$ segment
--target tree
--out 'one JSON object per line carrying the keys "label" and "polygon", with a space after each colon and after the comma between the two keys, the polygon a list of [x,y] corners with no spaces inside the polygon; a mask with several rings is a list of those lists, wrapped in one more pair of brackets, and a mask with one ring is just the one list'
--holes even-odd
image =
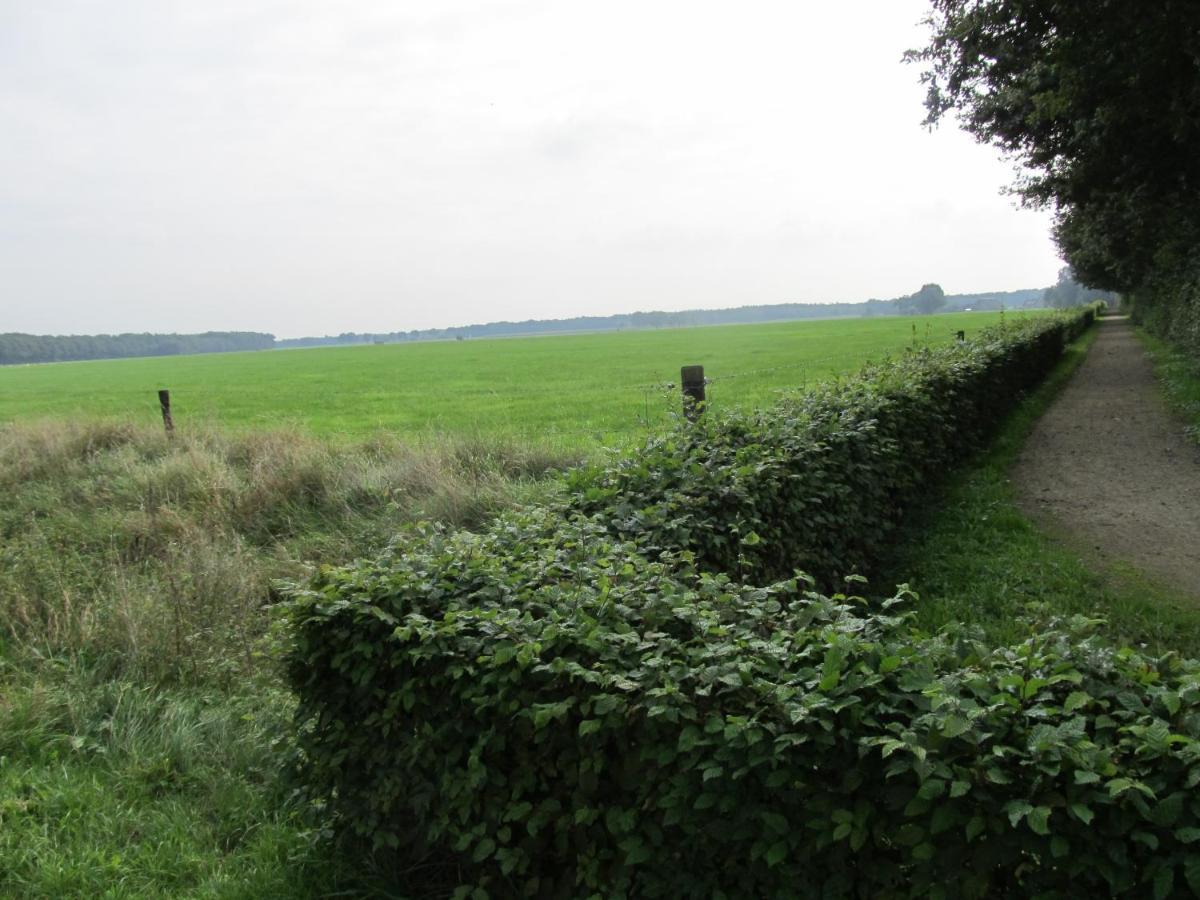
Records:
{"label": "tree", "polygon": [[936,283],[924,284],[918,292],[903,298],[899,302],[900,310],[907,314],[919,314],[926,315],[931,314],[944,306],[946,302],[944,290]]}
{"label": "tree", "polygon": [[927,124],[934,125],[953,109],[966,130],[1024,165],[1014,190],[1027,203],[1056,210],[1055,239],[1076,273],[1090,285],[1129,292],[1156,280],[1165,268],[1195,266],[1200,235],[1200,7],[1191,0],[932,0],[930,44],[906,57],[925,66]]}

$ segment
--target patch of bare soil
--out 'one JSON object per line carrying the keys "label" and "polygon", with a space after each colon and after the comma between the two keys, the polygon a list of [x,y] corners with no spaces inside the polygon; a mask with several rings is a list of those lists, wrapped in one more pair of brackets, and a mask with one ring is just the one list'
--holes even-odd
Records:
{"label": "patch of bare soil", "polygon": [[1153,578],[1200,598],[1200,448],[1187,440],[1166,407],[1150,363],[1127,318],[1101,319],[1099,334],[1083,364],[1035,428],[1014,467],[1013,478],[1023,510],[1105,561],[1125,560]]}

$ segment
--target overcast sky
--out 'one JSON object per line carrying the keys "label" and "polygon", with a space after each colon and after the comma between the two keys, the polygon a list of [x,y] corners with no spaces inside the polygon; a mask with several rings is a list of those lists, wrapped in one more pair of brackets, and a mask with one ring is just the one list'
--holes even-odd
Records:
{"label": "overcast sky", "polygon": [[487,321],[762,303],[888,298],[936,280],[950,293],[1048,286],[1059,268],[1045,214],[1019,209],[1000,190],[1012,180],[1011,166],[949,124],[931,134],[924,129],[918,71],[899,62],[902,51],[923,41],[924,0],[689,2],[414,0],[0,0],[0,331],[57,332],[264,330],[281,336],[406,329]]}

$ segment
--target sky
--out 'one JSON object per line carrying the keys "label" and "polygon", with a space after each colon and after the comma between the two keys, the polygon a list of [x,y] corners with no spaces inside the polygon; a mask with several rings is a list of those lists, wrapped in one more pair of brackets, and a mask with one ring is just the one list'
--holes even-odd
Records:
{"label": "sky", "polygon": [[1049,236],[1049,214],[1020,208],[1002,190],[1013,181],[1013,165],[948,123],[925,130],[919,72],[899,58],[924,40],[925,0],[868,0],[847,4],[791,0],[636,0],[342,0],[0,0],[0,333],[255,330],[288,336],[438,327],[488,321],[790,302],[852,301],[905,295],[932,281],[955,293],[1048,286],[1061,265]]}

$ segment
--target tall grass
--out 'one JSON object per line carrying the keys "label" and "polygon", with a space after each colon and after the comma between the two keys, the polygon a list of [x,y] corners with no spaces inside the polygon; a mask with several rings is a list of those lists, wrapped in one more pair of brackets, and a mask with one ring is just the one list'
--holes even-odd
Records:
{"label": "tall grass", "polygon": [[234,435],[189,429],[169,442],[159,430],[120,424],[43,422],[0,427],[0,897],[216,897],[427,896],[425,869],[380,872],[344,864],[311,828],[286,779],[293,702],[273,670],[281,635],[272,618],[272,580],[299,577],[314,566],[376,553],[404,523],[425,518],[472,526],[516,502],[553,490],[546,474],[575,460],[526,446],[468,438],[413,445],[381,435],[356,445],[336,445],[289,430]]}
{"label": "tall grass", "polygon": [[236,435],[190,431],[169,442],[158,430],[115,424],[41,423],[0,428],[0,626],[10,645],[48,657],[79,654],[111,673],[151,680],[182,679],[199,682],[247,675],[259,663],[270,635],[271,580],[299,575],[318,562],[333,563],[376,552],[404,523],[425,518],[471,526],[541,487],[539,478],[571,460],[526,446],[464,439],[415,446],[380,435],[356,446],[336,446],[291,430]]}

